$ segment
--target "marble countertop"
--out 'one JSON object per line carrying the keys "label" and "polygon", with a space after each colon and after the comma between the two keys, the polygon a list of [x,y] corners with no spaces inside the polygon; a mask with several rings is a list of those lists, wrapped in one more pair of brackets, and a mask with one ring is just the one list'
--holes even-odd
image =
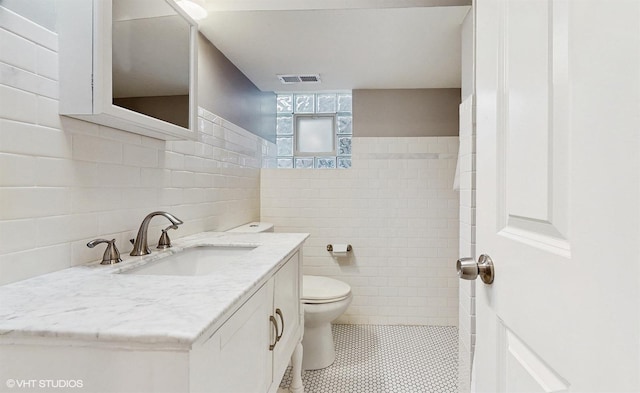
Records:
{"label": "marble countertop", "polygon": [[[74,267],[6,285],[0,287],[0,342],[21,342],[27,339],[50,337],[75,341],[120,342],[124,344],[161,345],[168,347],[189,348],[205,333],[220,326],[226,317],[266,281],[279,265],[286,261],[307,238],[309,234],[291,233],[246,233],[206,232],[174,240],[172,248],[140,257],[133,257],[123,253],[123,263],[105,266],[95,263]],[[202,276],[133,275],[120,273],[151,263],[163,257],[197,245],[237,246],[258,246],[245,254],[229,258],[214,274]]]}

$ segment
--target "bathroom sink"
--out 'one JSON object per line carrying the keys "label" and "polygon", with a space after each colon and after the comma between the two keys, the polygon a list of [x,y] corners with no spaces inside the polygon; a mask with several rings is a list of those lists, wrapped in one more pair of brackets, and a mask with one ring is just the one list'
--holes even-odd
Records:
{"label": "bathroom sink", "polygon": [[179,252],[149,263],[138,268],[123,272],[123,274],[148,275],[198,276],[212,274],[232,260],[236,257],[246,254],[257,248],[253,246],[196,246]]}

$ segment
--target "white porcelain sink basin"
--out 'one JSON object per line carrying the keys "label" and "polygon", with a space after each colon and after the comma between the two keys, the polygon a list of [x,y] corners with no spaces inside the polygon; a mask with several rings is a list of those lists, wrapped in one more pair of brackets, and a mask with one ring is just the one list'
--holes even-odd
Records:
{"label": "white porcelain sink basin", "polygon": [[149,275],[198,276],[212,274],[237,256],[243,255],[255,249],[257,247],[249,246],[196,246],[171,255],[137,268],[122,273],[124,274]]}

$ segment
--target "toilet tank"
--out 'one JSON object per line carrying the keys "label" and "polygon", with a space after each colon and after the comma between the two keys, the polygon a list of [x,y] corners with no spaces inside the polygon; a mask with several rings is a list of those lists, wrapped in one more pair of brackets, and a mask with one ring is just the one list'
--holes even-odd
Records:
{"label": "toilet tank", "polygon": [[251,222],[229,230],[226,232],[247,233],[271,232],[274,232],[274,226],[272,223],[264,222]]}

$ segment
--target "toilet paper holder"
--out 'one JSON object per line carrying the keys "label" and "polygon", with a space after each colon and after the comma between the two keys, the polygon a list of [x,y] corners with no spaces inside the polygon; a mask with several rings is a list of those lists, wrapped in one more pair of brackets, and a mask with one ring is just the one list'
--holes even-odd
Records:
{"label": "toilet paper holder", "polygon": [[[326,247],[327,251],[329,252],[333,252],[334,250],[333,246],[332,244],[328,244]],[[347,253],[352,251],[352,247],[349,243],[346,248]]]}

